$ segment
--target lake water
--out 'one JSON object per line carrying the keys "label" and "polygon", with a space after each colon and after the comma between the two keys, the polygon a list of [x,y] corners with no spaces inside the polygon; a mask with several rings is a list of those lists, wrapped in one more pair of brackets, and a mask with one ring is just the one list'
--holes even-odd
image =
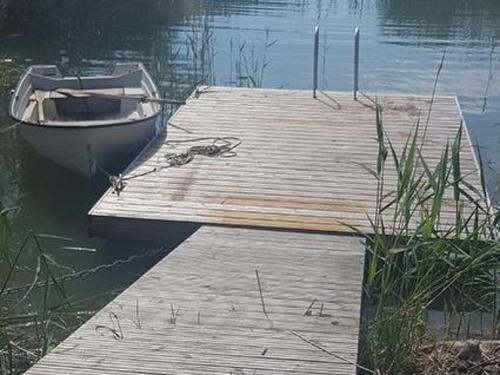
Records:
{"label": "lake water", "polygon": [[[459,96],[474,142],[478,144],[486,167],[489,187],[493,191],[498,181],[494,171],[500,159],[500,49],[494,47],[500,30],[500,2],[496,0],[236,0],[88,0],[84,1],[66,0],[62,1],[17,1],[1,19],[3,29],[0,41],[3,66],[20,68],[37,63],[58,64],[66,74],[103,74],[117,61],[143,61],[166,96],[184,97],[196,83],[311,89],[312,85],[312,43],[314,25],[320,25],[320,87],[332,90],[351,90],[353,65],[353,33],[355,26],[361,29],[360,87],[362,91],[431,94],[437,70],[444,51],[446,56],[436,93]],[[0,199],[5,205],[17,208],[11,214],[16,243],[20,242],[29,230],[72,239],[65,241],[44,238],[43,247],[57,264],[76,270],[90,268],[142,252],[151,246],[88,238],[86,212],[104,189],[102,184],[90,183],[40,157],[24,143],[15,129],[0,134]],[[88,309],[97,308],[150,267],[159,258],[154,256],[68,283],[68,291],[78,300],[95,297],[83,305]],[[0,131],[8,128],[12,123],[5,114],[8,98],[4,96],[0,101]],[[24,258],[29,264],[35,250],[30,248]]]}

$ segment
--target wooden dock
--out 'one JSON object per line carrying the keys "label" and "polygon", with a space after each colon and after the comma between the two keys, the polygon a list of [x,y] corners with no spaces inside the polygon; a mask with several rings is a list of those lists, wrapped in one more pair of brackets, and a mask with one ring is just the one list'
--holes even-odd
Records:
{"label": "wooden dock", "polygon": [[364,246],[360,239],[348,236],[286,232],[270,230],[204,226],[49,354],[26,374],[33,375],[95,375],[233,374],[237,375],[320,374],[355,374],[357,356]]}
{"label": "wooden dock", "polygon": [[[374,214],[376,181],[364,167],[375,168],[378,149],[375,118],[375,101],[383,107],[384,127],[395,147],[400,151],[419,120],[423,129],[426,125],[431,101],[429,97],[385,95],[360,96],[358,101],[353,101],[351,93],[320,92],[317,99],[313,99],[310,91],[210,87],[201,89],[169,121],[168,142],[160,136],[131,166],[125,177],[147,175],[129,180],[120,195],[108,191],[90,212],[92,234],[106,236],[132,235],[135,230],[142,236],[152,227],[151,236],[161,231],[162,224],[181,222],[334,232],[352,232],[346,224],[364,230],[370,230],[366,214]],[[460,127],[461,117],[455,97],[436,97],[433,103],[423,150],[426,160],[431,166],[441,155],[446,144],[452,142]],[[242,142],[233,158],[209,158],[201,156],[183,167],[163,169],[153,173],[148,172],[166,165],[165,154],[184,151],[190,146],[207,144],[207,140],[188,143],[167,143],[174,141],[196,140],[204,137],[238,137]],[[477,167],[466,135],[463,135],[462,171],[472,185],[480,187]],[[454,221],[455,207],[451,190],[444,207],[442,221],[446,222],[446,213]],[[395,171],[387,171],[386,183],[395,182]]]}
{"label": "wooden dock", "polygon": [[[375,120],[375,102],[383,107],[384,126],[396,149],[401,150],[419,120],[427,128],[423,151],[429,165],[436,164],[446,144],[452,142],[462,122],[455,97],[437,97],[433,102],[427,97],[388,95],[361,96],[354,102],[350,93],[318,93],[317,100],[307,91],[205,87],[196,92],[170,120],[167,132],[158,137],[131,165],[124,175],[125,185],[119,195],[110,189],[89,212],[91,230],[94,235],[167,240],[181,230],[194,234],[33,368],[28,375],[87,375],[233,374],[237,375],[288,374],[356,374],[364,251],[364,245],[359,237],[353,237],[353,227],[366,232],[370,230],[367,215],[374,214],[376,182],[366,169],[375,166],[378,149]],[[166,154],[185,152],[190,146],[205,146],[216,137],[235,137],[242,141],[231,158],[196,156],[189,164],[167,168]],[[471,185],[479,189],[479,173],[468,139],[464,135],[461,168]],[[453,199],[449,195],[444,201],[442,221],[455,216]],[[387,170],[386,181],[388,185],[396,183],[395,171]]]}

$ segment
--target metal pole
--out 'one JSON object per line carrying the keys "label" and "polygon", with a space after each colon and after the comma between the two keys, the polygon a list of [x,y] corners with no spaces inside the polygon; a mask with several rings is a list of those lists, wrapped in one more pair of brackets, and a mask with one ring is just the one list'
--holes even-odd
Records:
{"label": "metal pole", "polygon": [[353,92],[354,100],[357,100],[357,93],[359,89],[359,49],[360,35],[359,28],[355,27],[354,38],[354,81]]}
{"label": "metal pole", "polygon": [[318,65],[319,43],[319,26],[316,26],[314,32],[314,50],[313,71],[313,98],[316,98],[316,92],[318,85]]}

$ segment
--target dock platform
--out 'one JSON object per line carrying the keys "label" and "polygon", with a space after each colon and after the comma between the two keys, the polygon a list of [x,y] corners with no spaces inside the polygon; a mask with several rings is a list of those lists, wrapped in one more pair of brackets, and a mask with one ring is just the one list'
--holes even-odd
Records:
{"label": "dock platform", "polygon": [[[97,236],[130,235],[136,230],[143,237],[151,227],[150,236],[161,231],[162,224],[180,222],[332,232],[353,232],[352,226],[364,231],[370,231],[367,215],[374,215],[377,181],[366,169],[375,168],[378,151],[375,102],[382,107],[384,128],[396,149],[400,151],[419,120],[422,134],[427,127],[423,151],[426,161],[430,166],[441,157],[445,145],[453,143],[462,121],[456,98],[439,96],[434,99],[429,117],[430,97],[386,94],[362,96],[355,102],[351,93],[319,92],[316,100],[309,91],[207,87],[199,90],[169,121],[167,141],[164,133],[133,163],[124,176],[129,179],[119,196],[110,189],[89,212],[92,233]],[[208,144],[204,137],[238,137],[242,143],[234,151],[237,156],[230,158],[211,158],[200,156],[182,167],[163,169],[166,154],[182,152],[191,146]],[[461,166],[464,177],[481,191],[476,163],[467,137],[464,133]],[[451,190],[443,210],[443,223],[447,212],[455,220],[455,207]],[[395,172],[388,170],[385,177],[387,183],[396,181]]]}
{"label": "dock platform", "polygon": [[355,374],[356,370],[364,247],[359,238],[348,236],[286,232],[270,230],[204,226],[143,276],[30,370],[26,375],[97,375],[232,374],[236,375],[323,374]]}
{"label": "dock platform", "polygon": [[[382,105],[384,128],[397,151],[401,151],[419,121],[427,136],[421,139],[425,159],[430,167],[438,162],[446,145],[451,144],[460,128],[462,120],[456,98],[394,95],[362,95],[355,101],[350,93],[320,92],[315,100],[309,91],[205,87],[197,90],[169,121],[167,129],[146,148],[123,174],[125,184],[119,193],[111,188],[89,212],[91,231],[96,236],[166,240],[181,230],[194,234],[30,370],[28,375],[88,375],[233,374],[237,375],[290,374],[355,374],[357,369],[361,300],[365,246],[357,231],[370,233],[369,215],[374,215],[377,182],[368,170],[376,165],[378,149],[375,106]],[[168,167],[167,155],[183,153],[192,146],[204,146],[223,136],[242,141],[229,157],[196,156],[190,162],[178,167]],[[473,190],[480,191],[479,171],[468,137],[462,136],[461,169]],[[444,196],[441,221],[456,218],[453,196]],[[395,170],[386,170],[386,184],[396,186]]]}

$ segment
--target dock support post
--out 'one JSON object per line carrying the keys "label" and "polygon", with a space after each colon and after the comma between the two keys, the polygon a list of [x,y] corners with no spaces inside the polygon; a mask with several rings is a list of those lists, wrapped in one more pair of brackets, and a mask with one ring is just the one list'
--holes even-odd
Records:
{"label": "dock support post", "polygon": [[357,100],[357,93],[359,90],[359,49],[360,35],[359,28],[357,27],[355,28],[354,37],[354,75],[353,94],[354,100]]}
{"label": "dock support post", "polygon": [[319,43],[319,26],[316,26],[314,32],[314,49],[313,70],[313,98],[316,98],[316,94],[318,83],[318,65]]}

